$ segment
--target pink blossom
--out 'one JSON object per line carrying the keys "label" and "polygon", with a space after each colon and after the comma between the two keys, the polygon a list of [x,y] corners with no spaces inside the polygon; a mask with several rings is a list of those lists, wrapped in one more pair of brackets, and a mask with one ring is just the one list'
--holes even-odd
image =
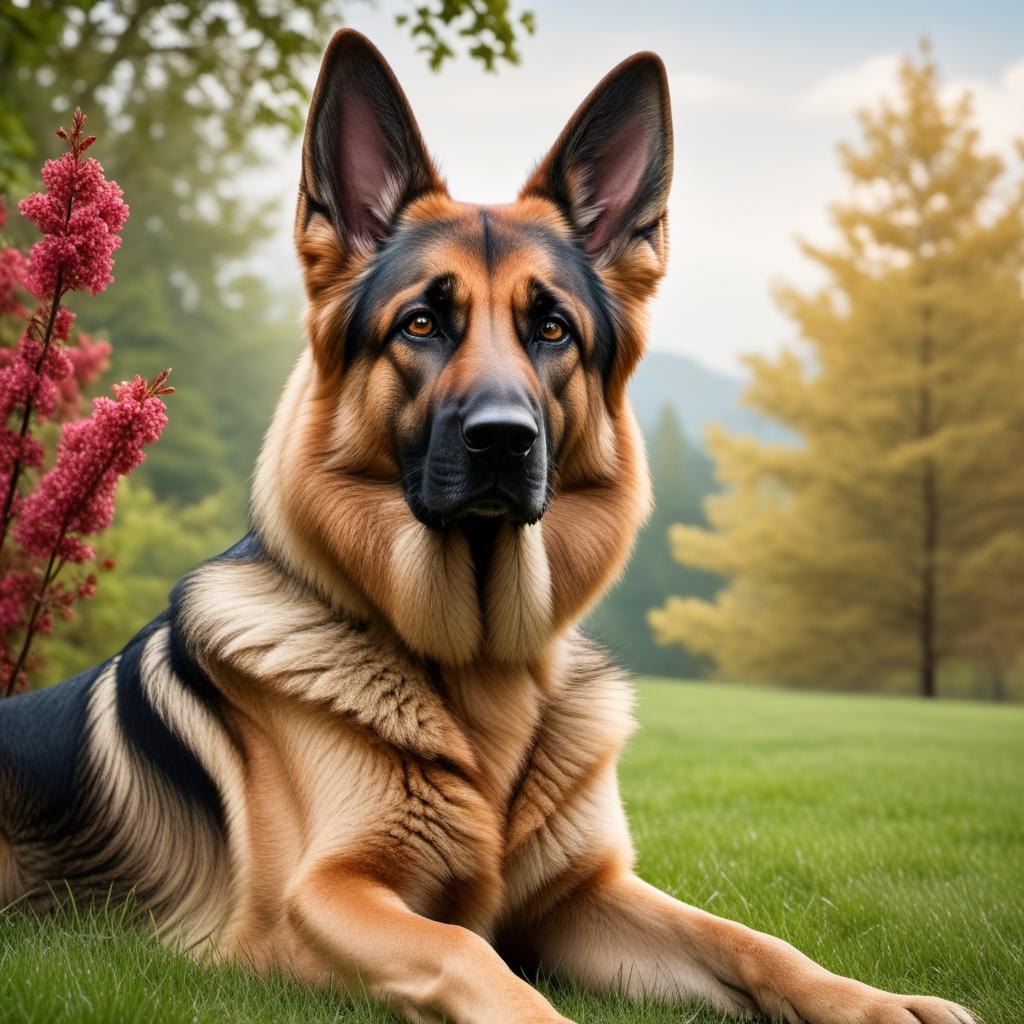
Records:
{"label": "pink blossom", "polygon": [[[8,693],[25,689],[27,685],[26,669],[31,668],[34,662],[31,658],[22,665],[22,671],[17,672],[17,658],[12,648],[12,637],[28,625],[34,604],[39,594],[39,573],[33,569],[12,569],[5,572],[0,579],[0,676]],[[46,616],[36,613],[36,622],[46,626]]]}
{"label": "pink blossom", "polygon": [[95,295],[101,293],[112,281],[113,254],[121,243],[121,238],[107,227],[105,220],[89,211],[75,209],[65,234],[48,234],[30,249],[26,285],[36,296],[43,298],[54,295],[59,277],[62,291],[75,290],[86,290]]}
{"label": "pink blossom", "polygon": [[114,398],[95,398],[91,417],[63,425],[55,466],[44,475],[35,491],[22,502],[15,536],[26,556],[42,559],[54,552],[64,561],[80,563],[93,557],[93,550],[72,534],[88,535],[106,528],[113,519],[115,491],[120,477],[134,470],[144,459],[143,447],[159,438],[167,421],[164,403],[159,396],[170,392],[164,388],[167,376],[162,374],[151,384],[140,377],[114,386]]}
{"label": "pink blossom", "polygon": [[[13,313],[28,320],[16,347],[0,349],[0,480],[3,569],[0,575],[0,696],[25,688],[40,659],[31,650],[34,635],[50,633],[57,618],[70,619],[74,603],[95,593],[96,574],[69,576],[65,563],[81,563],[95,557],[83,538],[111,524],[117,481],[144,460],[143,448],[157,439],[167,422],[162,396],[171,393],[165,372],[149,383],[139,378],[115,386],[113,397],[95,399],[89,419],[64,423],[54,465],[24,493],[22,469],[43,467],[44,445],[28,432],[34,422],[49,419],[71,420],[81,412],[81,389],[92,384],[109,363],[110,344],[82,335],[69,345],[75,315],[61,306],[62,295],[71,290],[103,291],[112,280],[113,259],[128,212],[119,186],[106,180],[101,165],[83,155],[96,139],[84,134],[85,116],[76,109],[71,130],[58,130],[69,151],[43,166],[44,190],[25,198],[19,209],[44,234],[26,258],[15,249],[0,249],[0,314]],[[21,289],[34,293],[41,302],[31,318],[21,303]],[[10,530],[16,542],[10,549],[3,546]],[[0,198],[0,228],[7,212]],[[98,568],[113,569],[113,563],[105,559]]]}
{"label": "pink blossom", "polygon": [[70,336],[71,330],[75,320],[75,315],[72,311],[62,307],[58,311],[54,321],[53,334],[53,338],[60,341],[67,341]]}
{"label": "pink blossom", "polygon": [[105,189],[110,187],[104,177],[102,167],[94,158],[83,159],[72,141],[72,148],[55,160],[47,160],[44,164],[41,173],[46,193],[33,193],[22,205],[32,200],[39,212],[35,215],[22,211],[25,215],[37,222],[37,227],[45,233],[53,233],[59,230],[65,219],[65,212],[69,204],[79,205],[93,203],[102,198]]}
{"label": "pink blossom", "polygon": [[17,296],[17,292],[24,287],[27,270],[27,263],[22,253],[13,247],[0,250],[0,314],[5,313],[23,317],[25,310]]}
{"label": "pink blossom", "polygon": [[0,580],[0,631],[8,631],[22,627],[27,621],[29,607],[35,598],[38,587],[37,574],[30,570],[16,570],[6,573]]}
{"label": "pink blossom", "polygon": [[19,203],[20,212],[35,224],[45,237],[31,247],[26,281],[28,288],[40,299],[52,297],[58,290],[88,290],[94,295],[103,291],[112,280],[113,254],[122,242],[117,232],[122,229],[129,212],[119,185],[105,179],[101,165],[92,158],[82,159],[82,153],[93,141],[92,137],[81,139],[85,118],[77,111],[71,136],[62,135],[73,147],[57,159],[46,161],[42,173],[46,191],[34,193]]}
{"label": "pink blossom", "polygon": [[58,393],[58,382],[73,372],[72,364],[65,351],[52,345],[46,348],[26,332],[22,337],[13,357],[0,371],[0,422],[5,422],[16,407],[24,408],[30,400],[40,420],[49,418],[54,410]]}
{"label": "pink blossom", "polygon": [[[46,599],[49,611],[57,613],[63,620],[68,621],[73,618],[72,607],[78,600],[87,599],[93,597],[96,591],[96,578],[95,574],[91,574],[70,586],[61,583],[55,583],[49,588]],[[40,626],[41,631],[48,632],[45,626]]]}
{"label": "pink blossom", "polygon": [[[23,468],[38,468],[42,466],[44,450],[41,442],[29,434],[21,435],[19,431],[4,424],[0,424],[0,494],[7,495],[16,466],[19,472]],[[5,371],[0,371],[0,399],[6,399],[3,389],[5,383],[3,379]],[[18,501],[16,495],[14,499],[14,514],[18,509]]]}
{"label": "pink blossom", "polygon": [[64,349],[71,363],[74,376],[79,386],[85,387],[94,383],[101,373],[108,369],[111,345],[108,341],[94,341],[91,335],[81,332],[76,339],[76,345]]}
{"label": "pink blossom", "polygon": [[[33,323],[29,325],[16,348],[0,348],[0,423],[4,422],[15,408],[23,408],[30,397],[33,411],[41,420],[57,415],[62,419],[79,408],[77,393],[79,382],[91,383],[106,366],[110,350],[109,344],[104,342],[93,343],[87,335],[82,352],[75,348],[48,346],[39,373],[36,369],[44,346],[33,338],[32,332],[37,329],[43,315],[40,309]],[[71,311],[62,308],[56,314],[52,335],[55,341],[67,341],[75,318]]]}
{"label": "pink blossom", "polygon": [[75,345],[69,346],[63,350],[70,363],[72,372],[58,383],[57,416],[61,419],[69,419],[77,414],[82,404],[81,390],[94,383],[109,366],[111,347],[110,343],[105,341],[94,341],[90,335],[81,332],[77,337]]}
{"label": "pink blossom", "polygon": [[41,442],[30,435],[21,436],[18,431],[6,426],[0,426],[0,491],[5,493],[10,481],[10,475],[16,462],[27,468],[41,468],[44,452]]}

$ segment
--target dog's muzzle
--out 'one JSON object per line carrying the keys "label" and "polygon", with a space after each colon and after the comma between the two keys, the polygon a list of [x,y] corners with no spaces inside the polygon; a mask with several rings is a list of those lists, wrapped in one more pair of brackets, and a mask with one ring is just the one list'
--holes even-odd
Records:
{"label": "dog's muzzle", "polygon": [[422,519],[434,525],[469,516],[495,517],[521,523],[535,522],[543,514],[548,486],[548,459],[543,416],[532,397],[517,388],[492,386],[462,398],[447,399],[433,415],[421,480]]}

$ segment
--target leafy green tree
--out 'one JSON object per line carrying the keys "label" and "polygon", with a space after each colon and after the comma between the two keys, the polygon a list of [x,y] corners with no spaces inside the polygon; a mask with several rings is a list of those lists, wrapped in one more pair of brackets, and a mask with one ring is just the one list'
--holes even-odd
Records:
{"label": "leafy green tree", "polygon": [[[168,182],[199,156],[208,187],[212,175],[247,165],[255,155],[250,144],[254,128],[282,127],[294,133],[302,128],[308,98],[305,77],[331,33],[344,19],[350,0],[128,0],[114,5],[103,0],[74,0],[64,3],[1,0],[0,5],[0,65],[9,70],[0,81],[0,192],[9,188],[13,178],[33,172],[39,157],[49,154],[48,120],[37,121],[39,110],[63,115],[77,103],[92,117],[105,116],[104,137],[112,126],[120,137],[125,163],[148,156],[154,142],[165,139],[172,123],[177,131],[173,153],[163,152]],[[433,69],[439,69],[462,48],[489,71],[503,62],[518,63],[517,33],[535,30],[532,12],[513,13],[509,0],[446,0],[431,6],[402,0],[395,22],[406,27]],[[179,196],[182,207],[194,211],[202,200],[222,201],[215,186]]]}
{"label": "leafy green tree", "polygon": [[647,444],[654,486],[655,506],[652,517],[638,536],[636,547],[624,577],[590,617],[588,624],[634,672],[675,677],[699,677],[708,673],[707,659],[675,648],[656,645],[646,619],[648,610],[671,594],[686,594],[707,599],[712,597],[720,584],[714,575],[681,566],[670,557],[666,535],[671,524],[681,522],[704,526],[703,499],[714,490],[712,467],[708,458],[685,439],[677,414],[670,403],[662,405]]}
{"label": "leafy green tree", "polygon": [[1024,182],[1004,183],[1002,160],[981,152],[968,95],[952,105],[942,102],[937,68],[926,49],[920,62],[904,61],[899,101],[862,114],[863,145],[840,150],[854,198],[832,209],[839,242],[832,250],[803,246],[828,276],[824,289],[810,294],[784,289],[780,301],[796,322],[806,349],[785,351],[777,360],[754,358],[749,402],[802,436],[797,446],[766,445],[720,432],[711,447],[728,491],[708,502],[711,530],[674,526],[671,545],[680,562],[731,577],[715,601],[673,598],[651,618],[659,638],[714,657],[719,673],[732,678],[860,687],[913,686],[926,697],[963,674],[965,666],[996,691],[1024,651],[1020,619],[1024,592]]}

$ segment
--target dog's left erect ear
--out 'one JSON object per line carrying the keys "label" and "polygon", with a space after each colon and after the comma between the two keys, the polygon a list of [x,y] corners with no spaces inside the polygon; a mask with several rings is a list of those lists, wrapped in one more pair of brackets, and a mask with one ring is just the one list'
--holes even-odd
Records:
{"label": "dog's left erect ear", "polygon": [[345,252],[370,250],[389,234],[395,218],[407,204],[425,192],[444,189],[444,185],[430,159],[410,107],[396,77],[378,50],[361,33],[342,29],[334,34],[325,52],[309,112],[304,139],[299,213],[301,229],[315,212],[328,216],[335,226]]}
{"label": "dog's left erect ear", "polygon": [[671,116],[667,76],[661,59],[652,53],[639,53],[622,62],[605,77],[576,111],[552,148],[523,188],[521,195],[543,195],[557,203],[573,225],[584,249],[598,265],[608,265],[639,239],[649,241],[660,264],[664,262],[666,243],[665,214],[673,167]]}

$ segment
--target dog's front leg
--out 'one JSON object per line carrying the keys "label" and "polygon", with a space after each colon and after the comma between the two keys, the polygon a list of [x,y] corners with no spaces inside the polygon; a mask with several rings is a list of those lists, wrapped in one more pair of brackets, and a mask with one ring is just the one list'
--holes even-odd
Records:
{"label": "dog's front leg", "polygon": [[434,1024],[443,1020],[458,1024],[570,1024],[535,989],[511,972],[487,941],[467,929],[430,920],[411,911],[396,892],[363,874],[332,863],[313,871],[296,886],[289,901],[289,918],[299,943],[315,955],[310,960],[323,966],[334,979],[342,981],[354,992],[361,989],[374,998],[381,999],[415,1024]]}
{"label": "dog's front leg", "polygon": [[923,996],[897,996],[831,973],[783,941],[681,903],[639,879],[614,860],[538,922],[532,934],[543,965],[595,991],[619,990],[626,994],[677,1001],[702,999],[721,1010],[747,1016],[759,1014],[797,1024],[973,1024],[974,1019],[966,1009],[941,999]]}

